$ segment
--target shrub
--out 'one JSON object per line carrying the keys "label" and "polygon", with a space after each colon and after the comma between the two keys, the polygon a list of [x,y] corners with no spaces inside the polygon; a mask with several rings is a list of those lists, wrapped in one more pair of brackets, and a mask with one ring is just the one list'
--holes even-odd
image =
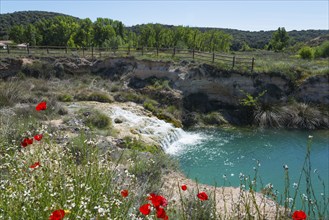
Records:
{"label": "shrub", "polygon": [[304,59],[313,59],[314,57],[314,52],[312,48],[307,46],[305,46],[301,48],[298,53],[301,58]]}
{"label": "shrub", "polygon": [[124,147],[141,152],[146,152],[155,153],[160,152],[160,148],[154,145],[150,145],[143,142],[134,138],[128,137],[124,137]]}
{"label": "shrub", "polygon": [[114,101],[112,96],[104,92],[97,92],[81,91],[83,92],[78,93],[74,98],[78,100],[79,101],[94,101],[106,103],[112,103]]}
{"label": "shrub", "polygon": [[145,108],[150,111],[155,113],[157,111],[156,106],[159,104],[155,101],[150,99],[146,99],[148,100],[145,100],[143,104],[144,108]]}
{"label": "shrub", "polygon": [[102,92],[94,92],[90,94],[88,98],[89,100],[87,101],[96,101],[106,103],[112,103],[114,101],[113,98],[113,97],[106,93]]}
{"label": "shrub", "polygon": [[109,127],[110,127],[111,123],[111,119],[106,115],[98,111],[94,110],[87,116],[86,123],[89,127],[95,127],[99,129],[105,129]]}
{"label": "shrub", "polygon": [[58,96],[58,100],[64,102],[70,102],[74,99],[73,98],[71,95],[67,94],[61,94],[59,95]]}
{"label": "shrub", "polygon": [[208,125],[219,125],[224,123],[228,123],[227,122],[222,115],[218,112],[212,112],[210,113],[206,114],[208,115],[202,116],[202,118],[203,122]]}
{"label": "shrub", "polygon": [[18,103],[19,102],[25,100],[27,95],[26,91],[28,90],[26,83],[22,82],[18,82],[17,80],[10,80],[3,83],[3,85],[0,85],[0,107],[7,106],[11,106]]}
{"label": "shrub", "polygon": [[326,42],[323,42],[320,46],[316,48],[314,55],[314,56],[318,58],[318,57],[322,57],[324,58],[329,57],[329,41],[324,41]]}

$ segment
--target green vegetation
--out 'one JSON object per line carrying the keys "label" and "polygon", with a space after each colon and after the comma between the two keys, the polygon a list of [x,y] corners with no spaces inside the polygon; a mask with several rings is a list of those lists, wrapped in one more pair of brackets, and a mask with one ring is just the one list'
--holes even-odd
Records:
{"label": "green vegetation", "polygon": [[289,42],[289,38],[290,38],[284,27],[280,28],[279,27],[277,31],[273,33],[272,38],[269,44],[268,49],[272,49],[276,51],[281,51],[287,47]]}
{"label": "green vegetation", "polygon": [[287,40],[286,36],[290,36],[289,44],[293,45],[299,42],[305,42],[321,35],[329,34],[327,30],[290,31],[286,32],[283,28],[279,28],[276,32],[272,31],[263,31],[255,32],[216,28],[194,28],[179,26],[175,26],[156,24],[148,24],[138,25],[128,28],[125,27],[122,22],[104,18],[98,18],[94,23],[89,19],[79,19],[71,16],[48,12],[26,11],[0,15],[0,39],[7,39],[9,38],[17,43],[28,43],[31,45],[47,45],[76,47],[80,48],[93,46],[98,47],[117,48],[121,46],[132,47],[147,47],[192,49],[206,51],[244,51],[250,48],[261,49],[268,45],[275,50],[280,50],[287,46]]}
{"label": "green vegetation", "polygon": [[88,112],[87,117],[86,115],[86,120],[85,120],[87,125],[91,127],[94,127],[100,129],[106,129],[110,127],[111,125],[111,119],[106,115],[98,111],[94,110],[92,112]]}
{"label": "green vegetation", "polygon": [[314,58],[314,52],[312,48],[307,46],[302,47],[299,51],[299,56],[303,59],[308,59],[310,60]]}

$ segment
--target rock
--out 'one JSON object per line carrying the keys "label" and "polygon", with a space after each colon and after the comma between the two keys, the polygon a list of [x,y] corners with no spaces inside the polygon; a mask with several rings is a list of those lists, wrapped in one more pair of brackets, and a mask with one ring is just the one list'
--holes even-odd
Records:
{"label": "rock", "polygon": [[122,117],[117,117],[119,118],[115,118],[114,121],[115,123],[119,124],[123,122],[124,120],[124,118]]}

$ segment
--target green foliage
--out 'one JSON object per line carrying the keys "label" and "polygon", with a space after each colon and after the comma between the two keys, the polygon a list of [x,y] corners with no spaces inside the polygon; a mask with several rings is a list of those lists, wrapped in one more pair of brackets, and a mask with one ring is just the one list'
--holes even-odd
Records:
{"label": "green foliage", "polygon": [[312,48],[307,46],[305,46],[301,48],[298,53],[301,58],[304,59],[309,59],[309,60],[314,58],[314,52]]}
{"label": "green foliage", "polygon": [[265,95],[265,94],[267,91],[268,90],[264,90],[264,91],[260,93],[255,97],[252,95],[242,90],[240,90],[246,97],[240,100],[240,104],[243,106],[251,107],[255,107],[259,104],[258,101],[259,103],[259,98],[260,98]]}
{"label": "green foliage", "polygon": [[137,138],[128,137],[124,137],[124,147],[130,149],[141,152],[149,152],[153,154],[155,153],[159,153],[161,150],[161,148],[154,145],[147,144],[141,141],[136,139]]}
{"label": "green foliage", "polygon": [[62,94],[58,95],[58,100],[64,102],[70,102],[74,99],[73,98],[70,94]]}
{"label": "green foliage", "polygon": [[94,110],[87,116],[86,117],[86,124],[91,127],[94,127],[100,129],[105,129],[110,128],[111,124],[111,119],[106,115],[98,111]]}
{"label": "green foliage", "polygon": [[224,123],[228,123],[227,122],[222,115],[218,112],[212,112],[202,116],[202,120],[205,124],[210,125],[220,125]]}
{"label": "green foliage", "polygon": [[150,111],[153,112],[157,112],[157,108],[158,104],[155,100],[147,99],[146,99],[143,104],[144,108],[145,108]]}
{"label": "green foliage", "polygon": [[320,57],[325,58],[329,57],[329,41],[324,41],[322,44],[315,49],[315,53],[314,55],[316,58]]}
{"label": "green foliage", "polygon": [[79,101],[95,101],[105,103],[111,103],[114,101],[112,95],[111,97],[108,93],[96,91],[83,91],[79,93],[73,97]]}
{"label": "green foliage", "polygon": [[289,36],[284,27],[280,28],[280,26],[277,31],[273,33],[272,38],[270,42],[270,48],[276,51],[280,51],[287,47],[289,42],[290,37]]}

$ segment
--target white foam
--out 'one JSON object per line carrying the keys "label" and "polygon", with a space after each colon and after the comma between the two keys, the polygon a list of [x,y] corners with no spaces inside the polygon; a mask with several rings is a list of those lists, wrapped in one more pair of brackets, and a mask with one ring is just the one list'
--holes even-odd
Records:
{"label": "white foam", "polygon": [[128,127],[134,128],[143,135],[147,135],[148,136],[157,142],[159,142],[164,151],[169,154],[175,154],[182,150],[186,146],[195,144],[200,143],[200,141],[204,139],[200,134],[192,132],[186,132],[180,128],[176,128],[171,124],[157,118],[153,117],[146,116],[142,114],[140,115],[131,111],[125,110],[119,107],[112,107],[112,120],[119,118],[123,119],[121,123],[126,123]]}

